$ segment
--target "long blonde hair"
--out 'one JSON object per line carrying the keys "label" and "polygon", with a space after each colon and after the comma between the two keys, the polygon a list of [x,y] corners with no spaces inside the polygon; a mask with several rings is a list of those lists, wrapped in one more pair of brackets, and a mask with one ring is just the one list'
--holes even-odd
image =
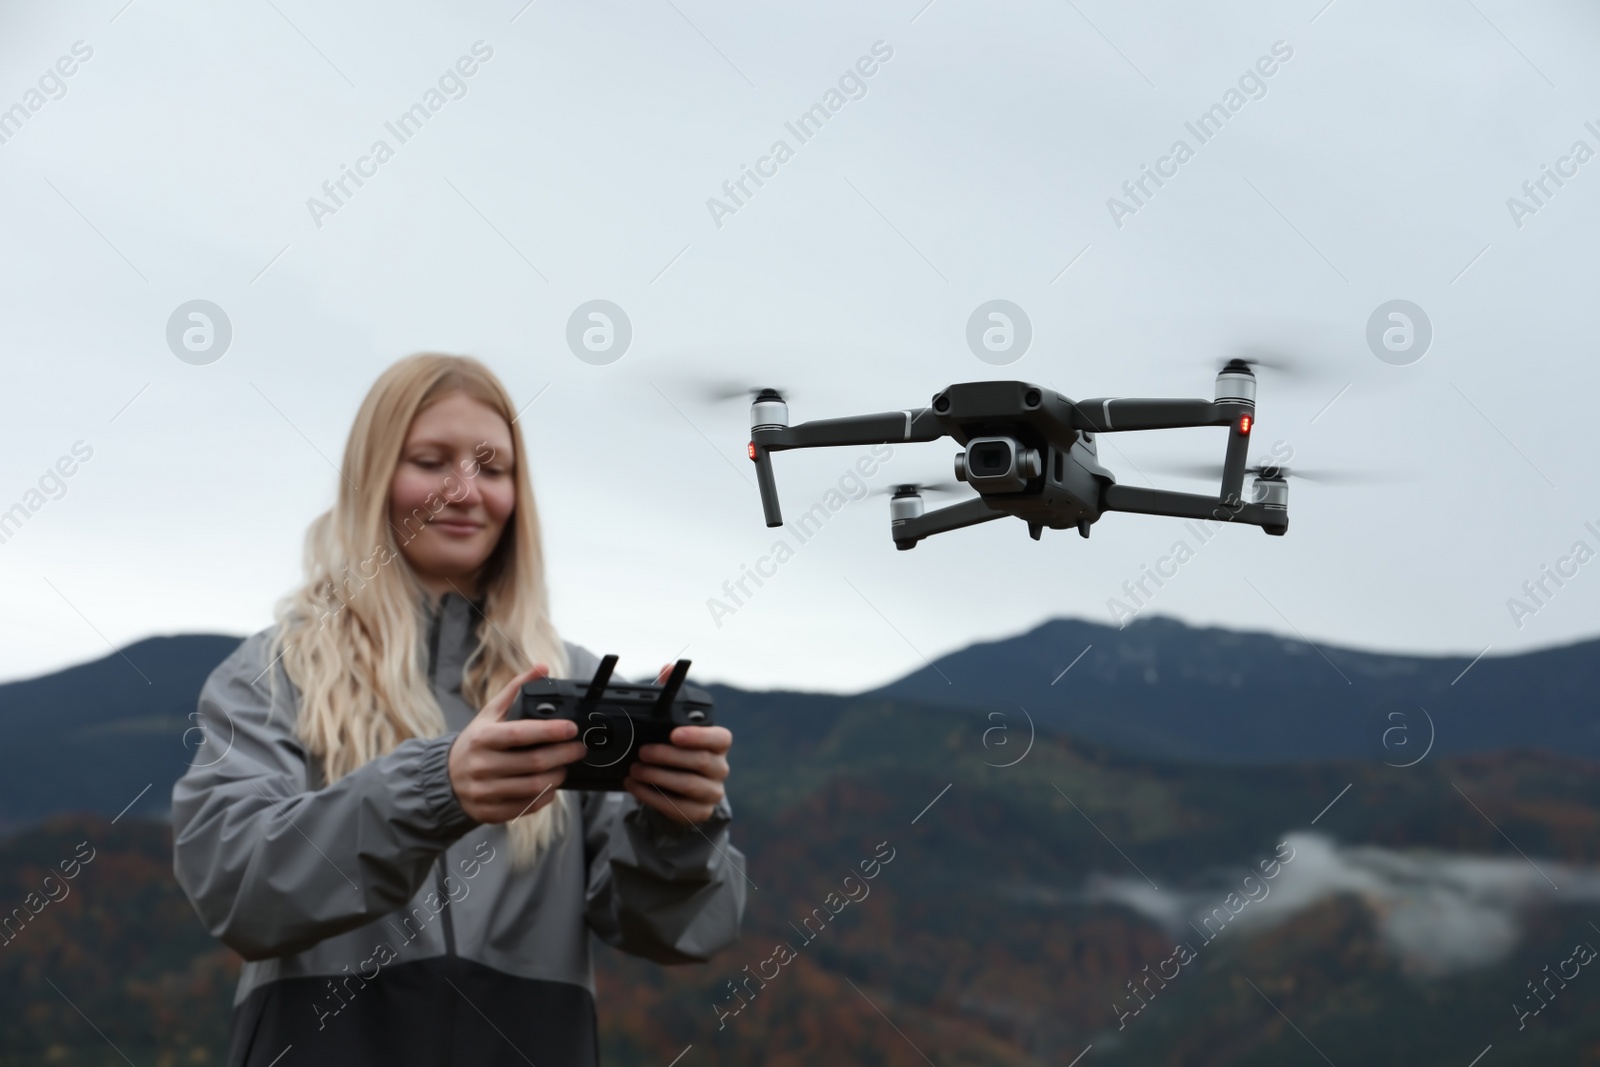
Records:
{"label": "long blonde hair", "polygon": [[[410,738],[439,736],[447,730],[443,714],[428,685],[419,606],[425,591],[400,552],[389,516],[389,490],[411,422],[425,407],[460,393],[497,411],[509,426],[514,450],[515,508],[480,577],[481,613],[477,646],[466,661],[460,693],[476,709],[524,669],[543,662],[557,678],[569,670],[565,650],[549,614],[540,529],[523,438],[509,396],[496,376],[480,362],[466,357],[424,353],[398,360],[377,379],[360,407],[345,447],[335,505],[312,521],[304,542],[304,582],[278,602],[270,658],[281,658],[288,676],[300,691],[296,732],[331,783]],[[557,791],[555,801],[508,824],[514,867],[528,867],[569,822],[566,794]]]}

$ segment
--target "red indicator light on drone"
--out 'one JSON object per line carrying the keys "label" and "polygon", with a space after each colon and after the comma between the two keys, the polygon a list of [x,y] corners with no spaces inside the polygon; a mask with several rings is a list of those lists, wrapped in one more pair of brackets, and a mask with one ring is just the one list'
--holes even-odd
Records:
{"label": "red indicator light on drone", "polygon": [[1239,419],[1238,427],[1241,434],[1249,434],[1253,421],[1251,415],[1242,415]]}
{"label": "red indicator light on drone", "polygon": [[753,441],[748,444],[748,456],[752,461],[756,460],[756,447]]}

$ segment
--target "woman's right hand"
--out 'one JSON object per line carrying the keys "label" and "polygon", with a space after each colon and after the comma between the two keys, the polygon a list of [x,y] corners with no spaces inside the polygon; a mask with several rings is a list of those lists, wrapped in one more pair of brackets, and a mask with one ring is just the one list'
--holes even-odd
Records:
{"label": "woman's right hand", "polygon": [[480,823],[504,823],[551,803],[566,774],[565,765],[582,758],[587,750],[577,738],[577,724],[567,720],[505,720],[505,716],[525,683],[548,674],[546,666],[538,665],[509,682],[456,737],[448,756],[448,772],[456,797],[467,814]]}

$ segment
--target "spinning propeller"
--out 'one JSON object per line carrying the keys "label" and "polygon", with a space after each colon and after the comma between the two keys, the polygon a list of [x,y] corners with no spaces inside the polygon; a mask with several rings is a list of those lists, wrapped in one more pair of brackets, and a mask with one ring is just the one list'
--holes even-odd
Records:
{"label": "spinning propeller", "polygon": [[[1373,484],[1391,480],[1377,473],[1338,468],[1291,466],[1287,464],[1264,461],[1246,469],[1245,473],[1260,479],[1282,480],[1293,479],[1326,484],[1350,484],[1354,485]],[[1157,462],[1145,464],[1151,470],[1176,476],[1209,481],[1220,480],[1224,472],[1224,465],[1211,463],[1179,463]]]}

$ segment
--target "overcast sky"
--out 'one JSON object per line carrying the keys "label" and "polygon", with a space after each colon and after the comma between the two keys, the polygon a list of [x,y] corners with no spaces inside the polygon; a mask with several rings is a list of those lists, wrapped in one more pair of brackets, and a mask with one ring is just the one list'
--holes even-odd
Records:
{"label": "overcast sky", "polygon": [[[851,690],[889,680],[949,650],[1065,615],[1112,622],[1108,601],[1185,539],[1195,551],[1140,612],[1377,650],[1500,655],[1594,635],[1600,562],[1589,562],[1518,619],[1506,603],[1583,541],[1600,550],[1595,435],[1594,237],[1600,217],[1600,74],[1592,61],[1600,13],[1572,1],[1531,7],[1502,0],[1126,5],[1108,3],[816,3],[779,9],[690,1],[318,5],[295,0],[219,5],[107,0],[86,5],[7,5],[0,30],[0,122],[0,333],[8,401],[0,428],[0,506],[29,512],[0,548],[0,678],[34,676],[152,634],[256,631],[298,574],[304,527],[332,502],[339,455],[359,400],[385,365],[418,349],[474,354],[495,368],[524,409],[560,631],[638,674],[684,653],[702,676],[757,687]],[[789,387],[794,421],[919,406],[950,382],[1017,377],[1075,396],[1209,396],[1218,359],[1263,347],[1297,355],[1316,372],[1291,381],[1263,372],[1253,455],[1289,447],[1297,463],[1383,475],[1370,486],[1293,484],[1288,536],[1230,528],[1202,546],[1174,519],[1110,515],[1084,540],[1003,520],[894,550],[883,496],[846,503],[809,542],[765,527],[746,446],[748,407],[697,400],[696,381]],[[1204,490],[1153,466],[1222,458],[1221,430],[1101,437],[1119,481]],[[823,500],[864,448],[779,455],[778,484],[790,517]],[[1004,367],[978,359],[966,340],[972,312],[996,298],[1014,302],[1032,324],[1029,348]],[[621,306],[633,333],[620,359],[585,363],[568,347],[568,319],[591,299]],[[1367,342],[1368,319],[1389,300],[1412,301],[1431,323],[1431,344],[1378,358]],[[168,319],[194,299],[219,306],[232,332],[226,351],[176,356]],[[869,485],[947,476],[954,443],[897,446]],[[782,537],[794,552],[741,604],[722,592]],[[387,127],[417,103],[437,108],[404,141]],[[785,125],[830,102],[826,124],[803,140]],[[1188,127],[1216,103],[1228,117],[1204,142]],[[45,474],[78,445],[93,454],[57,483]],[[758,166],[769,175],[731,200],[721,187]],[[368,174],[333,200],[322,189],[349,167]]]}

